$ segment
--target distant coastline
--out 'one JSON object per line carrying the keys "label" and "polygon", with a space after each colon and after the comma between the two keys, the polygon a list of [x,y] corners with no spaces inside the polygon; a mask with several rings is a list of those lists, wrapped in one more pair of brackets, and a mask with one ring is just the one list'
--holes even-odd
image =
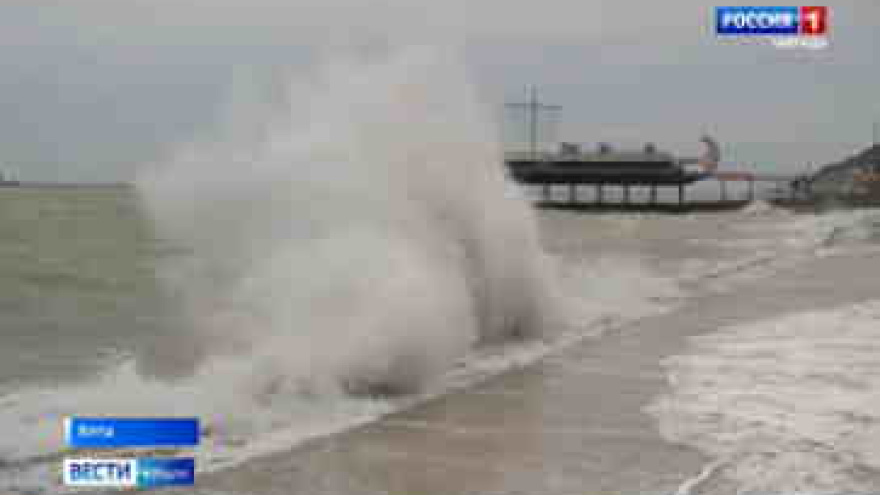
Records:
{"label": "distant coastline", "polygon": [[37,181],[0,181],[0,188],[87,188],[125,188],[132,187],[131,183],[122,182],[104,183],[59,182]]}

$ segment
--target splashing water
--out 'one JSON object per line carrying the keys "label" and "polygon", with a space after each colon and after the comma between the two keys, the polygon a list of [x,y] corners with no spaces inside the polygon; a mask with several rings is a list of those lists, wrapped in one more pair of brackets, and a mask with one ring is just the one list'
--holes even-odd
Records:
{"label": "splashing water", "polygon": [[26,461],[3,474],[24,485],[46,477],[26,459],[59,449],[60,418],[66,415],[197,415],[209,428],[200,456],[226,452],[284,429],[293,440],[372,418],[390,407],[381,401],[348,400],[353,396],[402,393],[423,389],[479,345],[538,335],[555,325],[555,295],[551,294],[531,212],[525,203],[506,197],[501,151],[493,122],[486,118],[453,52],[414,47],[364,61],[354,58],[326,67],[313,79],[289,82],[287,97],[256,117],[236,110],[228,139],[188,145],[163,164],[152,167],[138,179],[138,193],[159,235],[186,252],[166,259],[158,274],[182,308],[183,320],[172,335],[157,335],[152,346],[94,381],[55,389],[25,390],[4,396],[1,418],[21,429],[0,445],[0,459]]}
{"label": "splashing water", "polygon": [[525,204],[505,197],[501,150],[494,125],[482,113],[463,70],[450,52],[416,47],[390,54],[379,62],[348,61],[325,69],[314,81],[294,84],[264,136],[220,145],[194,146],[143,178],[140,190],[160,234],[192,249],[193,257],[168,266],[170,286],[182,297],[193,327],[187,347],[174,343],[141,359],[142,370],[169,370],[168,362],[193,366],[200,356],[244,351],[253,359],[267,389],[339,387],[352,392],[409,392],[448,368],[475,344],[537,334],[546,325],[548,296],[533,220]]}

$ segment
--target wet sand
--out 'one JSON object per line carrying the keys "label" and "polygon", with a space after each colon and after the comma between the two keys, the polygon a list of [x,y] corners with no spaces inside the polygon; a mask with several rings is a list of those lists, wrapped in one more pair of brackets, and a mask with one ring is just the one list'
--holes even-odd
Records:
{"label": "wet sand", "polygon": [[681,348],[680,335],[646,331],[638,325],[548,358],[537,365],[504,374],[470,390],[444,396],[357,430],[312,442],[291,452],[282,453],[223,472],[202,476],[197,485],[207,493],[326,494],[407,494],[442,495],[483,493],[502,494],[641,493],[670,493],[685,479],[696,474],[705,460],[694,451],[669,444],[658,435],[653,419],[641,410],[663,387],[665,382],[658,363],[660,357]]}
{"label": "wet sand", "polygon": [[[864,276],[864,262],[878,263],[880,255],[825,259],[741,286],[732,292],[695,297],[673,312],[643,320],[555,354],[530,367],[504,374],[476,387],[442,397],[350,432],[310,442],[290,451],[268,456],[225,471],[200,476],[196,493],[352,495],[377,494],[436,495],[475,494],[670,494],[699,473],[710,460],[688,447],[668,443],[658,433],[654,419],[643,410],[647,404],[666,390],[666,378],[659,364],[662,358],[682,352],[688,336],[713,331],[728,324],[749,322],[791,312],[834,306],[855,300],[875,298],[880,292],[880,281]],[[705,487],[713,493],[730,493],[734,488],[719,480],[709,480]],[[850,281],[842,291],[840,280]],[[193,493],[192,488],[175,493]]]}

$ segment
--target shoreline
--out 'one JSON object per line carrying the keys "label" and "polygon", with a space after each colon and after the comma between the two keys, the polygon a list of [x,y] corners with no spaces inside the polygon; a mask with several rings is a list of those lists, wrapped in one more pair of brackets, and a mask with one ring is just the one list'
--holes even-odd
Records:
{"label": "shoreline", "polygon": [[14,189],[18,188],[27,189],[78,189],[101,188],[99,189],[114,188],[125,189],[133,187],[133,184],[121,182],[117,183],[75,183],[53,182],[40,182],[36,181],[32,182],[26,181],[7,181],[5,182],[0,182],[0,188]]}
{"label": "shoreline", "polygon": [[[876,297],[880,282],[867,282],[844,294],[833,290],[835,277],[815,277],[815,271],[859,273],[861,263],[846,263],[861,256],[822,259],[782,270],[777,278],[756,280],[728,292],[695,295],[668,313],[646,317],[595,339],[587,339],[524,367],[505,372],[471,388],[447,394],[338,434],[314,439],[282,452],[257,457],[236,466],[201,476],[198,486],[207,493],[317,493],[352,494],[417,493],[424,495],[447,495],[485,493],[597,494],[602,493],[701,493],[701,487],[710,486],[711,492],[726,495],[737,492],[722,475],[725,467],[689,446],[672,443],[662,436],[655,418],[647,410],[656,399],[671,390],[662,361],[687,350],[690,337],[740,324],[764,320],[793,312],[832,307],[862,295]],[[805,292],[804,279],[812,282]],[[192,493],[188,489],[169,493]],[[799,297],[777,297],[797,293]]]}

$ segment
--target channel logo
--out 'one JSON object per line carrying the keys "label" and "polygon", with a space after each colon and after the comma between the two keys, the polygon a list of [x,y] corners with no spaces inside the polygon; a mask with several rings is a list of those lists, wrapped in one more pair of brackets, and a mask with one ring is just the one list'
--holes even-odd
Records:
{"label": "channel logo", "polygon": [[191,458],[148,458],[126,459],[91,459],[65,459],[63,463],[63,479],[65,485],[82,487],[153,488],[175,486],[193,486],[195,479],[195,460]]}
{"label": "channel logo", "polygon": [[726,7],[716,7],[716,36],[826,36],[828,32],[828,19],[829,11],[827,6],[777,6],[755,7],[730,6]]}

